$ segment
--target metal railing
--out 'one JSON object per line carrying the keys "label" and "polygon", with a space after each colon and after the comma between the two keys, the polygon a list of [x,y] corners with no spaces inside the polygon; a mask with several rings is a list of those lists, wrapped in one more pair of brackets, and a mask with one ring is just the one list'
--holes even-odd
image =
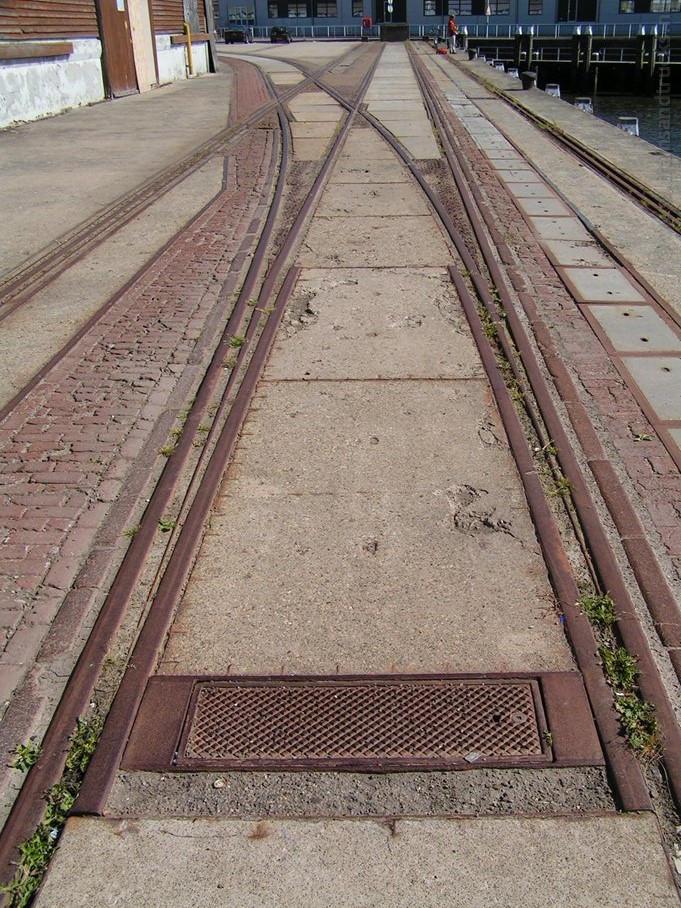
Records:
{"label": "metal railing", "polygon": [[[681,35],[681,22],[672,24],[664,22],[658,24],[582,23],[541,23],[534,25],[512,23],[500,24],[483,22],[461,26],[460,37],[466,36],[470,39],[487,39],[512,40],[519,34],[531,34],[538,38],[568,39],[577,34],[592,34],[595,39],[623,38],[631,39],[641,34],[656,34],[660,37]],[[369,29],[362,28],[361,24],[345,25],[321,25],[317,24],[295,25],[288,19],[285,26],[293,39],[336,40],[355,40],[361,37],[376,38],[380,37],[380,23],[375,24]],[[444,26],[427,24],[409,26],[409,38],[427,40],[444,34]],[[255,40],[269,40],[271,26],[251,26]]]}

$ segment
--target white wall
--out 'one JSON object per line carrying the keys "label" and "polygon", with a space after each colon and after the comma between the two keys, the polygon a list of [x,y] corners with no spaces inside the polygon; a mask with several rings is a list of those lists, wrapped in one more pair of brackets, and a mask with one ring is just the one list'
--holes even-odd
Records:
{"label": "white wall", "polygon": [[[159,84],[165,84],[187,78],[186,45],[171,45],[170,36],[164,35],[156,35],[156,44],[159,72]],[[209,73],[209,59],[207,42],[192,44],[192,55],[194,75]]]}
{"label": "white wall", "polygon": [[68,109],[104,100],[104,89],[101,62],[101,42],[97,39],[73,39],[73,53],[67,57],[0,61],[0,128],[60,113]]}
{"label": "white wall", "polygon": [[[62,57],[0,61],[0,128],[35,120],[60,113],[69,109],[102,101],[105,97],[101,61],[101,42],[97,39],[73,39],[73,54]],[[156,36],[160,83],[164,84],[188,78],[185,45],[171,45],[170,36]],[[192,44],[194,75],[209,73],[208,43]]]}

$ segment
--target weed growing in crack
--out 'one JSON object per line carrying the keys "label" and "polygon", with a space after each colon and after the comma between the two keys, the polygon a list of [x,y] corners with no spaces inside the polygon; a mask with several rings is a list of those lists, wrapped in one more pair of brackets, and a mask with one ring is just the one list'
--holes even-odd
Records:
{"label": "weed growing in crack", "polygon": [[640,699],[636,692],[616,697],[615,705],[625,734],[633,750],[644,759],[653,759],[659,755],[660,749],[659,735],[653,705]]}
{"label": "weed growing in crack", "polygon": [[602,629],[611,629],[617,620],[614,602],[609,594],[592,594],[584,593],[580,599],[580,605],[583,612],[585,613],[592,623]]}
{"label": "weed growing in crack", "polygon": [[15,751],[16,755],[15,759],[10,763],[11,767],[26,773],[36,762],[42,750],[40,746],[29,740],[28,744],[18,744]]}
{"label": "weed growing in crack", "polygon": [[619,692],[630,693],[635,689],[638,674],[637,661],[624,647],[607,643],[605,643],[598,647],[606,676],[614,689]]}
{"label": "weed growing in crack", "polygon": [[72,736],[62,778],[48,790],[44,798],[46,805],[43,817],[34,834],[19,846],[19,865],[13,880],[0,888],[0,892],[5,895],[7,908],[28,908],[40,884],[69,813],[76,799],[84,774],[102,730],[103,722],[98,716],[90,720],[78,719],[76,729]]}
{"label": "weed growing in crack", "polygon": [[548,494],[554,497],[561,496],[569,494],[572,488],[572,484],[568,478],[564,476],[559,476],[554,481],[553,487],[548,492]]}

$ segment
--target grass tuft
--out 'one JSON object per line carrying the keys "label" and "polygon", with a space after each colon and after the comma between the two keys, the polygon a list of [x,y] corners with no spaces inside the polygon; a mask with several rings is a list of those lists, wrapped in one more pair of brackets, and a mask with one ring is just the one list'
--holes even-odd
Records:
{"label": "grass tuft", "polygon": [[78,719],[76,729],[70,740],[69,750],[61,780],[50,788],[45,797],[46,805],[43,818],[32,837],[19,845],[20,860],[15,876],[11,882],[0,887],[0,893],[6,895],[6,908],[27,908],[31,903],[44,875],[64,825],[78,793],[83,776],[101,733],[103,722],[97,717],[91,720]]}
{"label": "grass tuft", "polygon": [[584,593],[580,599],[579,603],[584,613],[594,624],[603,629],[610,629],[618,619],[616,614],[614,602],[609,594],[592,594]]}

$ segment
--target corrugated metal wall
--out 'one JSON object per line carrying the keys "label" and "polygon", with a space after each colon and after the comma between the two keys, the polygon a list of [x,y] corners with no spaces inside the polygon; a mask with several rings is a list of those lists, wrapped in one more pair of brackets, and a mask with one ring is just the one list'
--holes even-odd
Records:
{"label": "corrugated metal wall", "polygon": [[[95,0],[0,0],[0,38],[5,40],[91,37],[98,36],[98,27]],[[182,34],[184,18],[183,0],[151,0],[154,28],[157,33]],[[200,27],[205,31],[206,25],[203,0],[199,0],[198,7]]]}
{"label": "corrugated metal wall", "polygon": [[[183,0],[151,0],[154,28],[157,33],[163,33],[182,34],[183,24],[185,18]],[[205,14],[203,0],[199,1],[198,8],[200,28],[205,31],[206,27]]]}
{"label": "corrugated metal wall", "polygon": [[98,36],[98,26],[94,0],[29,0],[0,0],[0,37],[4,39],[37,39],[83,37]]}

